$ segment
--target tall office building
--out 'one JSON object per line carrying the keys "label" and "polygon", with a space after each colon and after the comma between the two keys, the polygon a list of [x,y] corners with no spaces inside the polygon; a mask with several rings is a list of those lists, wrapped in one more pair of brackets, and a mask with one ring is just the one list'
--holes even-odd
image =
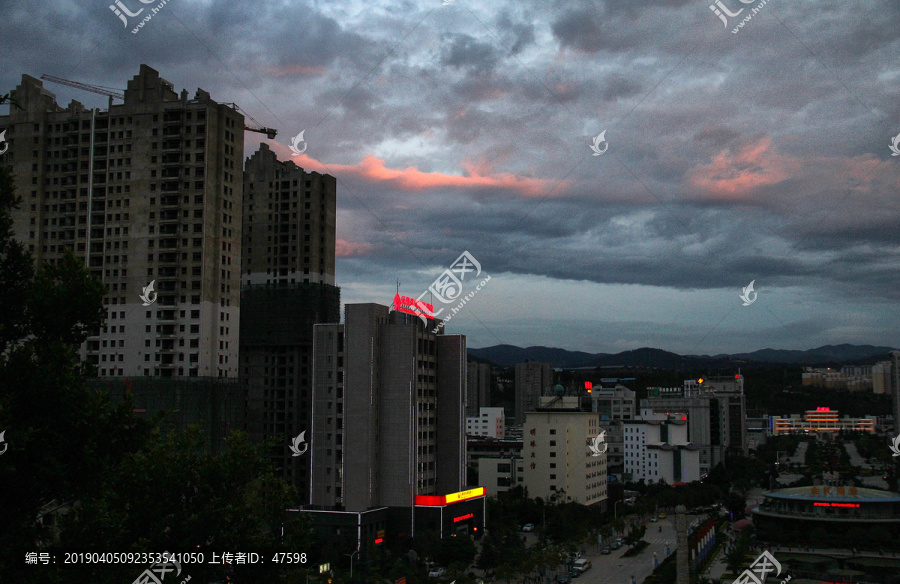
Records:
{"label": "tall office building", "polygon": [[314,327],[314,386],[312,436],[312,473],[310,503],[313,509],[358,512],[379,507],[412,507],[418,496],[439,496],[459,491],[465,486],[465,417],[466,343],[463,335],[436,335],[417,317],[376,304],[346,304],[344,324],[321,324]]}
{"label": "tall office building", "polygon": [[311,429],[313,325],[321,323],[338,323],[340,316],[340,291],[335,285],[336,181],[334,177],[304,170],[290,161],[280,162],[266,144],[262,144],[257,152],[247,159],[244,171],[243,223],[241,275],[241,377],[247,380],[250,403],[260,412],[259,419],[249,429],[254,435],[279,436],[282,441],[271,454],[286,479],[297,488],[300,501],[309,500],[310,456],[295,456],[288,446],[295,437]]}
{"label": "tall office building", "polygon": [[[57,262],[70,249],[105,285],[106,324],[92,333],[82,347],[82,358],[97,365],[99,376],[236,377],[238,364],[240,243],[244,117],[232,107],[215,102],[200,88],[191,99],[185,89],[180,93],[154,69],[142,64],[139,73],[128,82],[123,104],[110,104],[108,110],[88,109],[75,100],[62,109],[40,81],[25,74],[12,96],[21,107],[10,106],[10,113],[0,118],[9,147],[0,162],[11,168],[22,203],[13,213],[15,236],[27,245],[37,261]],[[153,283],[150,306],[141,298],[143,289]]]}
{"label": "tall office building", "polygon": [[518,363],[515,367],[515,412],[516,424],[523,425],[526,412],[533,411],[539,404],[539,400],[545,390],[549,389],[553,380],[551,364],[531,361],[524,363]]}
{"label": "tall office building", "polygon": [[481,408],[490,407],[490,394],[491,372],[490,365],[469,362],[467,366],[467,389],[466,412],[466,416],[478,416]]}

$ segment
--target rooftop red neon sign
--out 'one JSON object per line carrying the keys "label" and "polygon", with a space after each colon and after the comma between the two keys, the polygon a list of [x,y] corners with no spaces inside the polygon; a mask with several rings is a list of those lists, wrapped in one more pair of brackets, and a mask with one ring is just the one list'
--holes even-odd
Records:
{"label": "rooftop red neon sign", "polygon": [[814,506],[819,507],[840,507],[859,508],[861,504],[853,503],[840,503],[818,502],[814,502]]}
{"label": "rooftop red neon sign", "polygon": [[417,316],[422,315],[433,318],[434,309],[432,304],[426,303],[425,302],[396,294],[394,300],[394,309],[397,311],[415,315]]}

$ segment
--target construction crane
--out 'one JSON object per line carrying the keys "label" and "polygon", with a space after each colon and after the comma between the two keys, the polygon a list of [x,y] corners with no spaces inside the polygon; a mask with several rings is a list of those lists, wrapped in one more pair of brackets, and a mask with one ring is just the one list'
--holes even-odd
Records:
{"label": "construction crane", "polygon": [[[124,93],[117,89],[87,84],[43,74],[40,79],[107,96],[110,98],[110,105],[113,98],[124,100]],[[225,104],[230,105],[237,111],[253,122],[255,126],[245,125],[244,130],[266,134],[268,139],[274,139],[277,134],[277,130],[272,128],[263,127],[261,124],[235,104]]]}
{"label": "construction crane", "polygon": [[272,128],[264,127],[260,123],[234,103],[226,105],[231,105],[235,110],[242,114],[246,118],[252,121],[255,125],[255,127],[247,126],[245,124],[245,131],[251,131],[266,134],[268,139],[274,139],[277,134],[277,130]]}

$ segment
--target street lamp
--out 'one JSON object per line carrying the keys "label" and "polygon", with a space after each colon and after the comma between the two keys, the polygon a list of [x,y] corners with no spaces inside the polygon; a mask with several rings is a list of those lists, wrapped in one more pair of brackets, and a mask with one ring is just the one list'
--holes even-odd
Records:
{"label": "street lamp", "polygon": [[353,577],[353,556],[358,554],[359,553],[359,549],[358,549],[351,554],[342,554],[351,558],[350,575],[351,581]]}

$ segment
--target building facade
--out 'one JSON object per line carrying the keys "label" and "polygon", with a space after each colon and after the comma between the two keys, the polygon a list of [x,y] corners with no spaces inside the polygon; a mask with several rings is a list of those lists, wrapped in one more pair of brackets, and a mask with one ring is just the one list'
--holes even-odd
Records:
{"label": "building facade", "polygon": [[539,404],[539,400],[545,390],[549,389],[552,383],[553,376],[551,364],[530,361],[525,363],[518,363],[515,367],[515,412],[516,424],[523,425],[526,413],[535,409]]}
{"label": "building facade", "polygon": [[579,411],[576,397],[562,398],[544,397],[536,410],[527,414],[524,427],[523,460],[523,483],[530,497],[540,497],[547,500],[573,501],[584,505],[605,504],[607,497],[607,461],[606,452],[599,453],[592,450],[591,445],[601,431],[598,417],[596,413]]}
{"label": "building facade", "polygon": [[427,328],[417,316],[392,310],[379,304],[346,304],[344,324],[322,324],[314,326],[314,386],[311,448],[312,468],[310,501],[311,508],[358,512],[375,507],[412,507],[418,495],[438,496],[461,491],[465,485],[465,442],[464,419],[466,367],[465,337],[460,335],[434,335],[431,319]]}
{"label": "building facade", "polygon": [[470,436],[485,436],[499,440],[504,438],[505,434],[505,417],[503,408],[495,408],[481,407],[478,416],[466,417],[466,434]]}
{"label": "building facade", "polygon": [[69,249],[105,284],[106,324],[88,337],[81,350],[82,359],[95,364],[101,377],[237,377],[240,316],[241,214],[244,117],[233,107],[213,101],[208,93],[199,88],[192,98],[185,89],[180,93],[154,69],[142,64],[139,73],[128,82],[121,105],[110,102],[109,110],[87,109],[75,100],[62,109],[40,81],[25,74],[12,96],[21,106],[0,117],[10,147],[0,160],[12,170],[22,205],[12,212],[14,236],[25,244],[37,262],[56,262]]}
{"label": "building facade", "polygon": [[610,472],[622,471],[624,466],[624,421],[635,419],[637,403],[635,392],[622,385],[617,385],[613,388],[593,388],[591,393],[592,409],[600,415],[601,426],[607,430],[608,456],[608,463]]}
{"label": "building facade", "polygon": [[262,417],[250,431],[258,435],[279,437],[284,441],[270,454],[285,479],[296,487],[301,501],[309,501],[310,475],[310,456],[297,457],[289,448],[293,438],[311,429],[313,325],[323,323],[338,323],[340,318],[340,291],[335,285],[336,180],[333,176],[305,171],[290,161],[280,162],[266,144],[261,144],[260,149],[246,160],[244,175],[243,224],[241,274],[241,299],[240,376],[248,382],[251,400],[262,407]]}
{"label": "building facade", "polygon": [[467,366],[467,389],[466,416],[478,416],[480,408],[490,407],[491,366],[473,362],[469,362]]}
{"label": "building facade", "polygon": [[774,435],[797,433],[818,433],[836,434],[842,431],[857,431],[875,433],[876,416],[868,416],[861,418],[852,418],[848,416],[839,417],[839,412],[826,407],[820,407],[815,410],[806,411],[801,419],[800,414],[783,417],[772,417],[770,426],[773,430]]}
{"label": "building facade", "polygon": [[702,475],[724,460],[728,450],[746,455],[748,451],[747,438],[745,397],[743,393],[743,376],[737,375],[731,377],[721,377],[702,380],[685,380],[683,388],[648,388],[648,398],[641,401],[641,412],[644,417],[657,413],[684,413],[688,420],[688,437],[692,445],[700,446],[700,471]]}
{"label": "building facade", "polygon": [[684,483],[700,480],[700,447],[690,444],[688,437],[688,423],[685,415],[648,414],[641,419],[625,421],[625,474],[626,480],[637,482],[656,483],[661,481],[667,484]]}

